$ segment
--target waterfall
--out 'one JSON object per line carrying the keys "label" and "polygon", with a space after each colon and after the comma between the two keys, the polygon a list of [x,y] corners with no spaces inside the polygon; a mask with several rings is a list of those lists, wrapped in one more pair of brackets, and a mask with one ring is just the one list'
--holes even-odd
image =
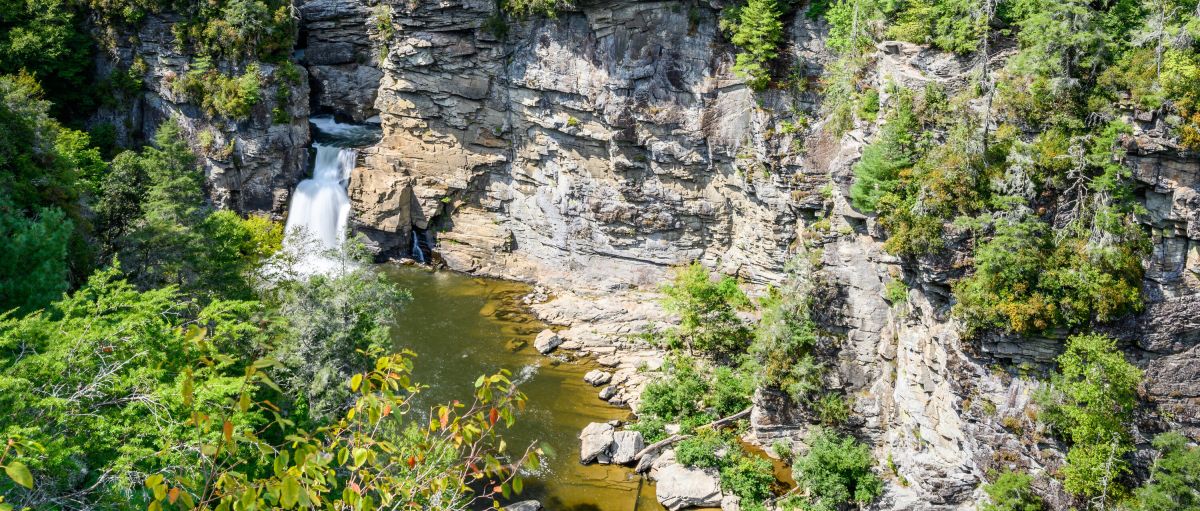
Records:
{"label": "waterfall", "polygon": [[412,249],[413,259],[420,263],[426,263],[425,257],[421,249],[418,232],[415,229],[413,232],[413,245]]}
{"label": "waterfall", "polygon": [[287,217],[285,244],[294,249],[299,256],[298,269],[301,273],[322,273],[337,267],[338,259],[336,251],[340,249],[345,237],[350,210],[350,204],[346,189],[350,173],[356,162],[357,150],[315,143],[316,154],[312,178],[300,182],[294,192]]}

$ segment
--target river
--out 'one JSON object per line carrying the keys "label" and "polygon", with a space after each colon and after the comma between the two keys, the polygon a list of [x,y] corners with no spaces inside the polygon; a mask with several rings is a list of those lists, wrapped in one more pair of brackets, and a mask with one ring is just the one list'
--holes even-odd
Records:
{"label": "river", "polygon": [[529,399],[526,409],[518,415],[516,426],[505,434],[509,446],[524,446],[536,442],[554,453],[542,469],[527,480],[523,494],[512,500],[538,499],[548,511],[663,511],[654,497],[653,486],[625,467],[579,464],[579,433],[587,423],[628,418],[629,410],[608,405],[597,397],[598,390],[582,380],[584,373],[598,366],[588,359],[569,360],[565,354],[540,355],[532,346],[533,338],[547,326],[533,317],[520,301],[531,290],[526,284],[474,277],[447,271],[433,272],[420,267],[390,264],[379,266],[394,282],[411,291],[414,299],[398,314],[393,336],[396,349],[408,349],[416,353],[414,380],[429,386],[422,399],[425,406],[470,396],[477,375],[509,369]]}

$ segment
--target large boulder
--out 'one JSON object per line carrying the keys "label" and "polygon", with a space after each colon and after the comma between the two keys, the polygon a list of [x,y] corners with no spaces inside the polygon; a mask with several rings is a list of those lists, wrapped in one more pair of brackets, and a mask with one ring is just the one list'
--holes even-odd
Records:
{"label": "large boulder", "polygon": [[684,467],[676,461],[673,451],[667,451],[655,461],[651,475],[656,481],[656,499],[665,507],[671,511],[694,507],[712,508],[721,506],[722,500],[719,477],[715,471]]}
{"label": "large boulder", "polygon": [[642,434],[637,431],[623,430],[618,431],[614,434],[613,445],[611,452],[611,461],[615,464],[628,464],[635,461],[634,456],[643,449],[645,445]]}
{"label": "large boulder", "polygon": [[590,463],[594,461],[604,464],[610,463],[611,459],[610,455],[614,440],[614,426],[608,423],[591,423],[580,433],[581,445],[580,459],[582,463]]}
{"label": "large boulder", "polygon": [[549,329],[545,329],[536,336],[534,343],[535,348],[542,354],[548,354],[561,345],[563,341],[556,333]]}

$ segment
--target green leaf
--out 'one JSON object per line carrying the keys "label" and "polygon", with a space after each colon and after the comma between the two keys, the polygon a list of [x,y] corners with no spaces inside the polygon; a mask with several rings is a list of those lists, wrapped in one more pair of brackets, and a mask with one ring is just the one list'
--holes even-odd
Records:
{"label": "green leaf", "polygon": [[522,493],[523,487],[523,479],[519,476],[514,476],[512,484],[513,491],[518,494]]}
{"label": "green leaf", "polygon": [[243,412],[247,412],[251,405],[251,401],[248,392],[242,392],[239,399],[239,409]]}
{"label": "green leaf", "polygon": [[33,484],[33,478],[28,468],[22,463],[18,461],[11,461],[5,468],[6,474],[17,484],[32,490]]}
{"label": "green leaf", "polygon": [[369,451],[363,448],[355,448],[353,452],[354,468],[360,467],[366,462]]}
{"label": "green leaf", "polygon": [[293,476],[288,476],[283,481],[281,492],[281,502],[284,508],[292,508],[298,502],[301,490],[299,482]]}

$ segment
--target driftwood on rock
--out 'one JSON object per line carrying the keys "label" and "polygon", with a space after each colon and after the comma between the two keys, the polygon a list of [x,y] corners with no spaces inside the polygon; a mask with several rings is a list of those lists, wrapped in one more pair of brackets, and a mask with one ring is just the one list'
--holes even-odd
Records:
{"label": "driftwood on rock", "polygon": [[[633,459],[638,461],[635,471],[639,472],[643,472],[649,469],[652,459],[646,457],[657,452],[668,446],[691,437],[693,435],[687,434],[676,434],[654,443],[646,447],[637,453]],[[714,421],[696,428],[697,430],[704,429],[717,429],[745,417],[749,415],[753,407],[751,406],[742,411]]]}

